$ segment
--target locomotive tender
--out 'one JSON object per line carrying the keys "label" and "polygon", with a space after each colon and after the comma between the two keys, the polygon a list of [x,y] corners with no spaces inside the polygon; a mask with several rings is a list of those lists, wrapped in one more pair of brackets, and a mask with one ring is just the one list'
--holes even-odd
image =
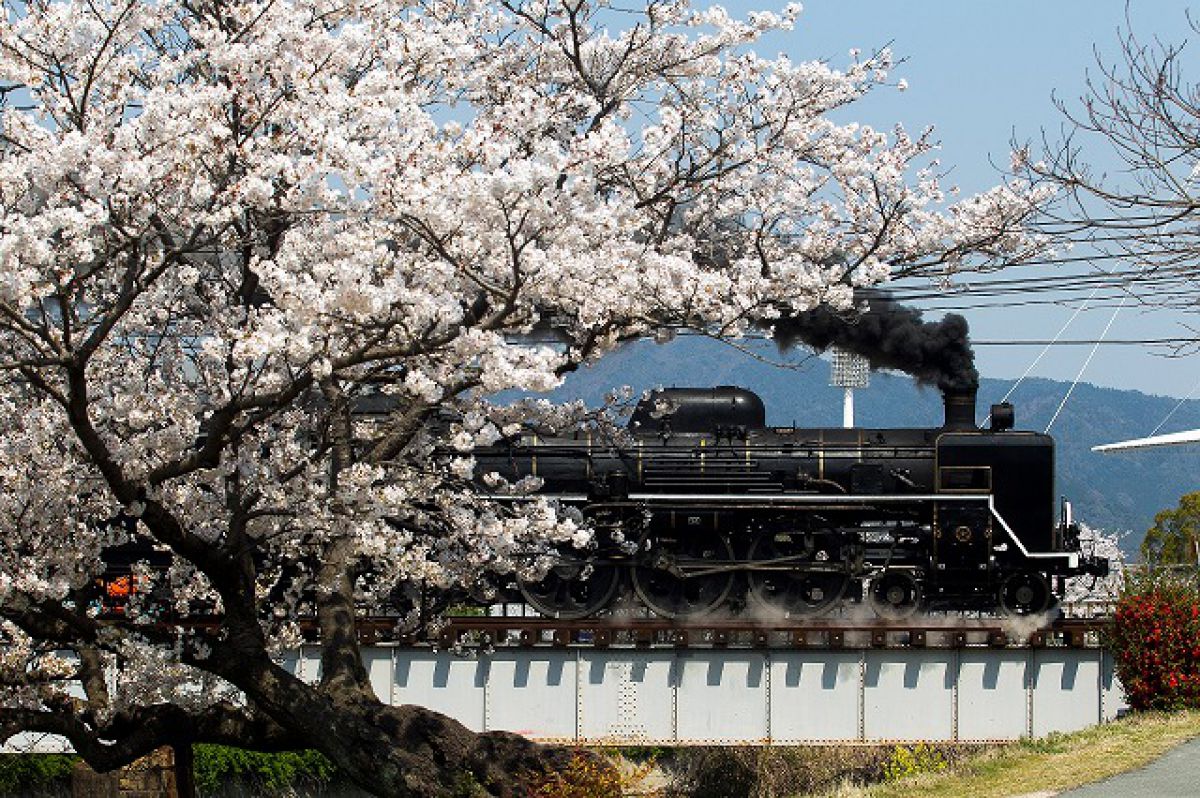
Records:
{"label": "locomotive tender", "polygon": [[526,435],[477,451],[477,473],[495,472],[513,481],[530,475],[543,480],[540,493],[579,509],[598,532],[595,546],[583,552],[563,545],[554,564],[541,580],[518,582],[525,601],[544,614],[561,619],[586,618],[610,608],[623,584],[630,586],[642,603],[656,615],[683,620],[730,608],[750,607],[756,614],[795,619],[822,614],[850,602],[866,602],[883,618],[901,618],[920,609],[979,610],[1021,615],[1044,612],[1057,601],[1053,584],[1068,576],[1107,574],[1108,561],[1084,555],[1068,512],[1059,520],[1054,505],[1054,442],[1047,434],[1014,430],[1012,405],[994,405],[987,429],[975,427],[975,391],[945,391],[945,424],[934,428],[893,429],[767,427],[762,399],[741,387],[673,388],[650,392],[634,410],[625,442],[602,441],[587,433],[551,438]]}

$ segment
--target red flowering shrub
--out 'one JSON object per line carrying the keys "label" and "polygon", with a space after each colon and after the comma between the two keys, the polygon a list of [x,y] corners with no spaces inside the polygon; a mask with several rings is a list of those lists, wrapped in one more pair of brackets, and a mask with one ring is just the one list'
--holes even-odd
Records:
{"label": "red flowering shrub", "polygon": [[1131,707],[1136,710],[1167,710],[1200,707],[1200,593],[1194,580],[1163,572],[1129,582],[1119,598],[1108,643],[1115,660],[1116,671]]}

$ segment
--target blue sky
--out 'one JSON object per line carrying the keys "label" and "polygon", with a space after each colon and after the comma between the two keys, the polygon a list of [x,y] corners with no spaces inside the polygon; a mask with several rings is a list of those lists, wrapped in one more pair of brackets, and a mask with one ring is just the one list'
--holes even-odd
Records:
{"label": "blue sky", "polygon": [[[867,51],[887,44],[905,61],[892,74],[907,81],[908,91],[880,90],[846,117],[884,128],[898,121],[914,131],[933,125],[943,167],[952,169],[946,183],[958,185],[966,193],[986,189],[1000,179],[993,164],[1007,165],[1011,140],[1039,139],[1043,130],[1056,137],[1062,122],[1051,96],[1070,100],[1082,94],[1088,74],[1096,75],[1096,54],[1111,62],[1119,52],[1119,30],[1130,24],[1139,38],[1179,42],[1200,36],[1188,28],[1185,2],[1160,0],[1125,3],[1121,0],[1059,0],[991,2],[960,0],[807,0],[796,30],[766,41],[758,49],[766,55],[784,51],[795,60],[819,58],[844,66],[852,46]],[[1200,395],[1200,355],[1167,357],[1141,347],[1102,346],[1082,377],[1085,382],[1175,396]],[[1008,308],[966,311],[975,339],[1052,339],[1074,312],[1074,307],[1049,305],[1034,309]],[[1200,313],[1185,315],[1126,308],[1112,323],[1108,338],[1154,338],[1192,335],[1200,325]],[[1019,377],[1039,355],[1040,347],[978,347],[978,360],[984,377]],[[1091,350],[1085,346],[1062,346],[1047,353],[1032,374],[1058,379],[1073,380]],[[1098,338],[1112,316],[1112,308],[1083,310],[1063,335],[1064,340]],[[781,9],[784,0],[732,0],[723,4],[736,16],[755,9]],[[1096,152],[1095,161],[1103,166],[1104,153]]]}

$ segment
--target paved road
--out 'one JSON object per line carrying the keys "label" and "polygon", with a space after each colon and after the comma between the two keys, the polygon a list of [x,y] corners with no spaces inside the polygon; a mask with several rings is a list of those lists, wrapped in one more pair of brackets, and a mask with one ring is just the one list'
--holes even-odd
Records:
{"label": "paved road", "polygon": [[1149,765],[1142,769],[1119,775],[1097,783],[1058,794],[1058,798],[1197,798],[1200,794],[1200,738],[1180,745]]}

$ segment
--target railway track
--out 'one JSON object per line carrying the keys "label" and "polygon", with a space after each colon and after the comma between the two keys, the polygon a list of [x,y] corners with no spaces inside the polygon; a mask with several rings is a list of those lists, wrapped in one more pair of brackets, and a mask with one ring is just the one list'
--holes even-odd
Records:
{"label": "railway track", "polygon": [[1014,648],[1099,648],[1108,620],[1061,618],[1041,625],[1024,619],[958,619],[937,617],[902,621],[854,621],[836,619],[767,623],[733,619],[695,622],[685,625],[662,619],[636,618],[613,618],[567,621],[541,617],[448,617],[432,637],[395,632],[394,619],[365,619],[358,624],[363,643],[446,649],[514,649],[574,647],[607,648],[805,649]]}

